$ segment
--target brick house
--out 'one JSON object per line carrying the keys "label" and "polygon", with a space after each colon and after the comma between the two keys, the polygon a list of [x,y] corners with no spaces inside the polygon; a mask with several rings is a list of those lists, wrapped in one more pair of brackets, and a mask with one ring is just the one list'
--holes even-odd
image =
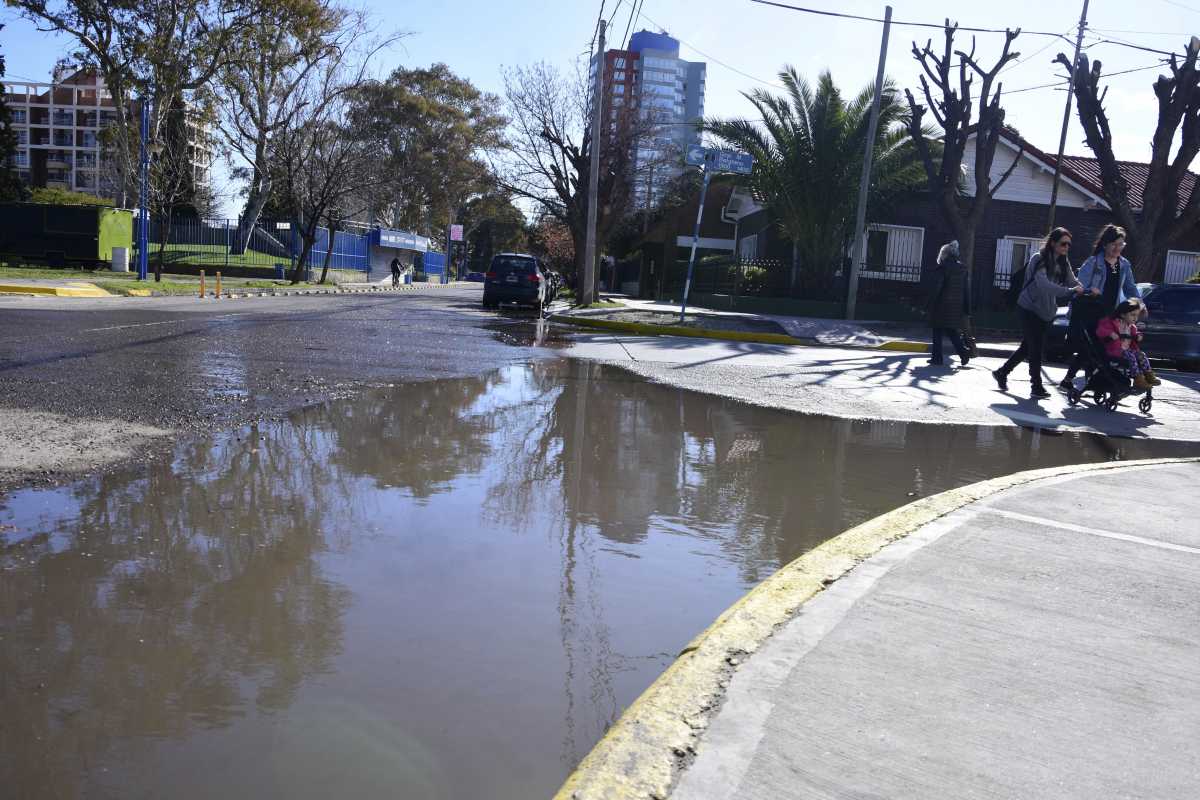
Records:
{"label": "brick house", "polygon": [[[974,261],[976,270],[975,301],[978,308],[998,308],[1013,269],[1023,264],[1045,236],[1055,159],[1008,130],[1002,135],[992,167],[993,185],[1019,156],[1018,164],[994,198],[976,235]],[[865,267],[861,273],[860,291],[870,298],[919,298],[924,267],[934,263],[939,246],[953,238],[933,199],[924,192],[896,205],[885,222],[869,223]],[[1102,195],[1098,160],[1069,155],[1064,157],[1055,222],[1073,231],[1072,263],[1078,265],[1090,255],[1091,245],[1103,225],[1116,221]],[[791,263],[791,244],[781,239],[768,207],[742,219],[739,229],[741,240],[736,245],[740,257],[767,258]],[[1167,255],[1166,282],[1181,282],[1194,275],[1200,267],[1200,226]],[[1134,162],[1119,162],[1133,197],[1140,197],[1146,179],[1147,165]],[[968,144],[964,161],[964,182],[969,194],[973,191],[973,144]],[[1195,187],[1195,175],[1190,173],[1181,186],[1181,207]]]}

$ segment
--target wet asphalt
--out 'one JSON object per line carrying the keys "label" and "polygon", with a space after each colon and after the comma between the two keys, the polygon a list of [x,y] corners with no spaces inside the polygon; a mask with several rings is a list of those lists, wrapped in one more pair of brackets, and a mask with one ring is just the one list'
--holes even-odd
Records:
{"label": "wet asphalt", "polygon": [[[201,301],[194,298],[74,300],[0,297],[0,407],[61,414],[74,418],[116,418],[185,434],[232,428],[388,384],[473,375],[554,352],[550,349],[531,349],[534,318],[529,311],[482,312],[477,286],[380,295],[306,296]],[[56,482],[55,474],[0,473],[0,490]],[[139,459],[170,447],[171,440],[136,452]]]}

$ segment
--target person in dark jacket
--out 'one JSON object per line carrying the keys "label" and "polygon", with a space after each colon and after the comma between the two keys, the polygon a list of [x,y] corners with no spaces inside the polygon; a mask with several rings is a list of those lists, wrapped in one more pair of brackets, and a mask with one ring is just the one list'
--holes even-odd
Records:
{"label": "person in dark jacket", "polygon": [[1023,360],[1028,359],[1031,384],[1031,398],[1038,399],[1049,397],[1042,380],[1041,369],[1046,335],[1056,315],[1058,298],[1082,295],[1083,289],[1070,265],[1068,256],[1072,238],[1068,230],[1060,227],[1051,231],[1040,251],[1031,257],[1026,267],[1018,303],[1023,335],[1020,347],[993,375],[1000,390],[1007,392],[1007,376]]}
{"label": "person in dark jacket", "polygon": [[399,286],[402,272],[401,263],[398,257],[394,257],[390,265],[390,269],[392,278],[392,285],[394,289]]}
{"label": "person in dark jacket", "polygon": [[959,243],[953,240],[940,249],[934,270],[929,302],[927,307],[932,333],[932,348],[930,365],[943,365],[943,336],[949,338],[964,367],[970,362],[970,355],[961,335],[966,317],[970,311],[965,269],[959,259]]}

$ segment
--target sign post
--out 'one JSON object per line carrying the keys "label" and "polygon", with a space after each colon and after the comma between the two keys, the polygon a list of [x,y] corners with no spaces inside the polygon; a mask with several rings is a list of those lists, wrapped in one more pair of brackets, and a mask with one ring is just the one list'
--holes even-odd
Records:
{"label": "sign post", "polygon": [[749,174],[753,167],[753,157],[742,153],[705,148],[699,145],[690,145],[685,153],[685,164],[704,168],[704,175],[684,289],[681,302],[680,323],[685,321],[687,302],[693,277],[696,252],[698,247],[703,212],[709,184],[713,174],[720,173]]}

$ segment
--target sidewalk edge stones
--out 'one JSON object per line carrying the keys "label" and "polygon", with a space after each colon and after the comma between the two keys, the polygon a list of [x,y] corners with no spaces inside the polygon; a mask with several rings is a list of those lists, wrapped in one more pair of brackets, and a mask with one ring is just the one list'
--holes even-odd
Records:
{"label": "sidewalk edge stones", "polygon": [[924,498],[845,531],[787,565],[742,597],[686,646],[669,668],[630,706],[563,784],[554,800],[663,800],[668,797],[682,765],[691,755],[712,711],[719,705],[730,675],[744,657],[758,649],[779,627],[791,620],[805,602],[885,546],[949,513],[1007,489],[1058,476],[1143,466],[1200,462],[1200,458],[1177,458],[1079,465],[1027,471],[991,479]]}

